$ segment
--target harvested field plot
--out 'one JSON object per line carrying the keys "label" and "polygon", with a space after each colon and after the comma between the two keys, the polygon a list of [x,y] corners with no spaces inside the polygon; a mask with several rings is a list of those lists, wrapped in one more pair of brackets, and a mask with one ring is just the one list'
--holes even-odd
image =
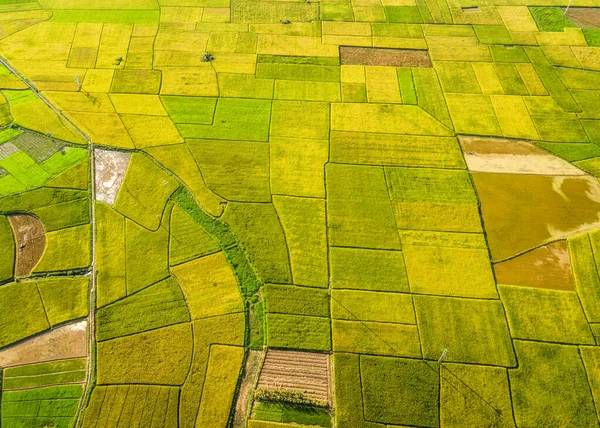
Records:
{"label": "harvested field plot", "polygon": [[259,1],[237,0],[0,0],[0,390],[0,425],[7,428],[76,427],[284,428],[499,427],[600,427],[600,171],[600,7],[592,1],[491,0],[473,3],[444,0]]}
{"label": "harvested field plot", "polygon": [[385,66],[404,67],[433,67],[428,52],[424,50],[394,49],[340,46],[340,56],[341,64],[348,65]]}
{"label": "harvested field plot", "polygon": [[328,354],[286,351],[269,350],[263,364],[258,382],[258,388],[281,390],[293,390],[301,392],[307,396],[320,401],[329,402],[331,398],[330,391],[330,370]]}
{"label": "harvested field plot", "polygon": [[[40,260],[46,248],[46,233],[43,225],[38,218],[30,215],[10,215],[8,219],[12,229],[15,241],[16,250],[15,277],[24,277],[28,276]],[[6,250],[11,251],[8,247]]]}

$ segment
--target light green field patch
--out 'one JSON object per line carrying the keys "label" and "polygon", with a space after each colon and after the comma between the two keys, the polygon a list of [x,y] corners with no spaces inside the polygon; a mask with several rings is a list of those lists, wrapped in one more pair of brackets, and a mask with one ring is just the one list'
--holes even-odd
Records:
{"label": "light green field patch", "polygon": [[318,199],[281,196],[273,196],[273,203],[276,210],[284,232],[288,246],[293,280],[294,284],[310,286],[326,287],[328,283],[327,248],[326,214],[324,201]]}
{"label": "light green field patch", "polygon": [[354,164],[428,167],[451,168],[464,168],[464,161],[456,137],[410,136],[400,136],[388,134],[347,132],[332,131],[331,136],[331,161],[336,162]]}
{"label": "light green field patch", "polygon": [[146,288],[137,293],[103,307],[96,312],[97,340],[101,341],[143,332],[170,325],[190,321],[190,317],[183,294],[177,282],[171,277]]}
{"label": "light green field patch", "polygon": [[440,401],[441,406],[440,413],[441,426],[457,427],[465,425],[472,426],[495,426],[514,427],[511,400],[507,372],[505,368],[475,365],[449,364],[442,365],[441,376]]}
{"label": "light green field patch", "polygon": [[0,216],[0,248],[2,248],[2,252],[0,254],[0,283],[13,277],[15,258],[15,244],[12,230],[7,218],[4,216]]}
{"label": "light green field patch", "polygon": [[598,422],[584,367],[577,347],[516,340],[514,344],[519,362],[519,369],[509,370],[515,418],[518,426],[536,426],[540,424],[548,424],[557,426],[570,425],[597,427]]}
{"label": "light green field patch", "polygon": [[467,172],[463,171],[416,168],[386,168],[386,175],[391,199],[399,229],[435,230],[465,232],[481,232],[481,223],[477,206],[478,202]]}
{"label": "light green field patch", "polygon": [[445,99],[457,133],[500,136],[502,135],[501,130],[496,117],[490,100],[487,95],[448,94]]}
{"label": "light green field patch", "polygon": [[516,339],[524,339],[571,344],[595,344],[594,338],[587,324],[586,318],[576,293],[532,288],[505,286],[499,286],[500,296],[504,304],[512,337]]}
{"label": "light green field patch", "polygon": [[258,79],[251,75],[239,74],[229,74],[221,73],[218,80],[221,97],[244,97],[251,98],[272,99],[274,92],[274,81],[271,79]]}
{"label": "light green field patch", "polygon": [[0,289],[0,347],[3,347],[32,335],[50,328],[45,312],[44,307],[35,282],[22,282],[3,285]]}
{"label": "light green field patch", "polygon": [[[371,356],[360,356],[360,363],[365,419],[370,421],[398,425],[439,426],[439,404],[438,399],[440,391],[439,368],[428,362],[408,359],[390,358]],[[400,390],[404,393],[399,395],[395,392]]]}
{"label": "light green field patch", "polygon": [[453,136],[452,132],[419,107],[410,105],[344,103],[340,104],[334,103],[331,107],[331,131],[377,132],[410,135],[420,135]]}
{"label": "light green field patch", "polygon": [[322,82],[291,80],[275,80],[274,99],[291,100],[341,102],[340,84],[336,82]]}
{"label": "light green field patch", "polygon": [[335,289],[351,289],[377,291],[402,292],[409,291],[403,255],[401,251],[395,251],[331,247],[331,266],[332,284]]}
{"label": "light green field patch", "polygon": [[42,162],[41,167],[50,175],[54,176],[77,164],[82,160],[88,157],[89,153],[88,150],[74,147],[65,147]]}
{"label": "light green field patch", "polygon": [[168,270],[168,216],[164,216],[164,226],[155,231],[151,231],[126,218],[125,226],[126,246],[126,284],[127,296],[144,288],[165,278],[169,275]]}
{"label": "light green field patch", "polygon": [[571,259],[571,264],[575,281],[575,286],[585,313],[587,318],[591,322],[600,322],[600,279],[597,272],[595,258],[590,241],[589,235],[585,234],[568,239],[569,252]]}
{"label": "light green field patch", "polygon": [[579,120],[574,117],[569,117],[565,115],[560,117],[550,117],[532,116],[532,119],[535,126],[541,139],[547,141],[571,143],[569,142],[577,143],[588,142],[588,137]]}
{"label": "light green field patch", "polygon": [[320,102],[286,101],[278,100],[273,102],[270,137],[299,137],[311,139],[328,139],[330,118],[329,111],[329,104]]}
{"label": "light green field patch", "polygon": [[224,199],[235,201],[260,202],[270,202],[269,163],[269,144],[241,141],[207,140],[189,140],[188,145],[202,172],[208,188]]}
{"label": "light green field patch", "polygon": [[509,44],[513,44],[510,34],[507,29],[503,26],[489,25],[477,25],[473,27],[477,36],[477,37],[481,43],[502,45]]}
{"label": "light green field patch", "polygon": [[269,63],[259,62],[256,67],[256,78],[261,79],[296,80],[322,82],[340,82],[340,66],[335,66],[304,64]]}
{"label": "light green field patch", "polygon": [[177,265],[197,258],[205,255],[214,253],[220,250],[219,244],[180,207],[175,206],[172,211],[170,220],[169,249],[169,257],[170,265]]}
{"label": "light green field patch", "polygon": [[97,273],[96,282],[96,302],[98,308],[127,295],[125,273],[125,220],[123,216],[104,203],[96,202],[96,217],[95,221],[96,233],[95,261]]}
{"label": "light green field patch", "polygon": [[401,98],[404,104],[417,104],[417,96],[412,75],[411,68],[398,68],[397,71],[398,82],[400,91]]}
{"label": "light green field patch", "polygon": [[435,68],[437,72],[443,91],[447,93],[481,94],[481,89],[478,83],[477,78],[470,63],[466,62],[460,62],[443,61],[435,63]]}
{"label": "light green field patch", "polygon": [[261,141],[268,141],[268,133],[270,117],[271,101],[265,100],[260,100],[236,98],[220,98],[217,102],[214,118],[211,125],[193,124],[184,124],[178,125],[178,129],[184,138],[196,138],[232,140]]}
{"label": "light green field patch", "polygon": [[580,352],[587,373],[589,384],[597,407],[600,400],[600,348],[596,347],[580,347]]}
{"label": "light green field patch", "polygon": [[89,266],[90,262],[90,225],[83,225],[46,233],[46,249],[41,259],[34,269],[34,273],[58,271],[82,268]]}
{"label": "light green field patch", "polygon": [[62,203],[36,208],[30,212],[41,220],[46,232],[54,231],[68,227],[77,226],[84,224],[89,223],[89,198],[83,198]]}
{"label": "light green field patch", "polygon": [[536,144],[540,147],[568,161],[572,162],[591,158],[600,156],[600,147],[594,144],[586,143],[573,143],[569,144],[546,142],[537,142]]}
{"label": "light green field patch", "polygon": [[205,97],[173,96],[161,96],[162,103],[172,121],[176,124],[184,124],[182,123],[208,125],[212,124],[217,98]]}
{"label": "light green field patch", "polygon": [[528,63],[529,59],[524,50],[522,46],[516,46],[508,45],[510,46],[500,45],[494,45],[490,47],[490,51],[494,62],[517,63]]}
{"label": "light green field patch", "polygon": [[86,277],[80,277],[66,278],[41,279],[37,283],[39,290],[50,324],[54,326],[63,322],[87,316],[88,312],[88,297],[89,279]]}
{"label": "light green field patch", "polygon": [[410,294],[374,292],[370,291],[348,290],[336,290],[332,290],[331,299],[332,303],[331,310],[331,318],[336,319],[355,321],[368,321],[388,323],[411,324],[416,324],[412,299]]}
{"label": "light green field patch", "polygon": [[539,47],[529,47],[528,45],[525,49],[535,69],[549,93],[554,99],[565,111],[572,112],[577,112],[580,110],[577,104],[553,68],[548,61]]}
{"label": "light green field patch", "polygon": [[414,296],[414,300],[418,326],[425,358],[437,360],[444,347],[448,349],[445,360],[452,362],[472,363],[512,367],[516,365],[516,361],[508,328],[501,301],[425,296]]}
{"label": "light green field patch", "polygon": [[326,178],[328,198],[328,223],[331,245],[340,246],[387,249],[399,249],[400,245],[393,213],[387,190],[383,168],[334,164],[328,164],[326,168]]}
{"label": "light green field patch", "polygon": [[333,348],[335,352],[346,352],[410,357],[421,358],[421,352],[417,327],[413,325],[371,322],[338,320],[332,320],[332,332]]}
{"label": "light green field patch", "polygon": [[494,67],[497,75],[504,89],[504,93],[508,95],[529,95],[529,93],[514,65],[510,63],[494,63]]}
{"label": "light green field patch", "polygon": [[324,177],[324,165],[328,161],[329,149],[329,144],[327,140],[321,140],[294,138],[272,137],[270,141],[270,173],[271,193],[295,196],[316,197],[325,198]]}
{"label": "light green field patch", "polygon": [[157,230],[161,221],[167,200],[173,192],[177,189],[178,185],[174,178],[165,172],[145,155],[134,153],[131,157],[127,171],[114,205],[114,209],[150,230]]}
{"label": "light green field patch", "polygon": [[268,313],[275,313],[293,315],[313,316],[320,317],[329,317],[329,297],[327,291],[322,289],[313,288],[290,285],[282,285],[266,284],[265,291]]}
{"label": "light green field patch", "polygon": [[[497,298],[494,278],[488,256],[487,250],[479,249],[426,246],[418,246],[406,245],[403,250],[405,257],[406,267],[411,291],[415,293],[478,298]],[[435,261],[434,265],[430,261]]]}
{"label": "light green field patch", "polygon": [[44,184],[51,176],[23,151],[18,151],[0,160],[0,166],[9,173],[27,189],[38,187]]}
{"label": "light green field patch", "polygon": [[223,215],[222,220],[229,225],[243,246],[260,277],[266,282],[285,284],[291,284],[291,271],[290,271],[288,250],[285,236],[275,209],[272,204],[260,203],[229,203]]}
{"label": "light green field patch", "polygon": [[323,317],[313,317],[294,315],[276,314],[270,313],[266,315],[267,325],[267,344],[271,347],[299,349],[321,351],[331,350],[330,325],[329,318]]}

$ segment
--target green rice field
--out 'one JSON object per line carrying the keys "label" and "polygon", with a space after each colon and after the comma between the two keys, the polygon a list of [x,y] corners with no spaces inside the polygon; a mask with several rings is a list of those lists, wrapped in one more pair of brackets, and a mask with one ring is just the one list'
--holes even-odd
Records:
{"label": "green rice field", "polygon": [[594,0],[9,0],[0,0],[0,428],[203,428],[600,427],[600,2]]}

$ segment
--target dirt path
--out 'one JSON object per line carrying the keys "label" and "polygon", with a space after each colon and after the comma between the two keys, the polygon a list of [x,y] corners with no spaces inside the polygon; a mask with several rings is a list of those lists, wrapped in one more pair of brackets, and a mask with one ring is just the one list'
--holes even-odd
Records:
{"label": "dirt path", "polygon": [[90,214],[90,222],[92,242],[91,251],[91,282],[89,290],[88,302],[89,306],[88,325],[88,356],[89,354],[87,369],[85,388],[80,404],[74,426],[80,426],[82,419],[82,413],[90,391],[91,382],[93,377],[93,369],[95,366],[95,361],[93,361],[95,354],[94,350],[95,320],[94,308],[95,302],[96,276],[95,256],[96,240],[95,215],[95,202],[96,198],[95,185],[95,161],[94,146],[89,136],[78,127],[37,90],[34,86],[12,67],[4,58],[0,57],[0,63],[27,85],[30,90],[59,116],[63,120],[67,123],[83,137],[87,141],[90,154],[90,189],[91,193]]}
{"label": "dirt path", "polygon": [[259,374],[265,357],[264,351],[250,350],[246,363],[237,397],[233,424],[233,428],[244,428],[246,425],[246,420],[250,416],[248,412],[250,401],[251,393],[257,383]]}

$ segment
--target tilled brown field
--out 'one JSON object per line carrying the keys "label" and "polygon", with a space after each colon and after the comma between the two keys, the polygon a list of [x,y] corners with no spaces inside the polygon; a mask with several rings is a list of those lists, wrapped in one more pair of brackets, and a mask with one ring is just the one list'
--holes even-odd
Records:
{"label": "tilled brown field", "polygon": [[291,351],[268,350],[265,361],[257,387],[269,389],[282,389],[302,392],[308,397],[318,400],[330,402],[329,354],[325,354]]}
{"label": "tilled brown field", "polygon": [[16,214],[8,217],[16,242],[16,254],[15,277],[27,277],[41,258],[44,252],[46,244],[46,236],[44,228],[39,219],[30,215],[24,214]]}

